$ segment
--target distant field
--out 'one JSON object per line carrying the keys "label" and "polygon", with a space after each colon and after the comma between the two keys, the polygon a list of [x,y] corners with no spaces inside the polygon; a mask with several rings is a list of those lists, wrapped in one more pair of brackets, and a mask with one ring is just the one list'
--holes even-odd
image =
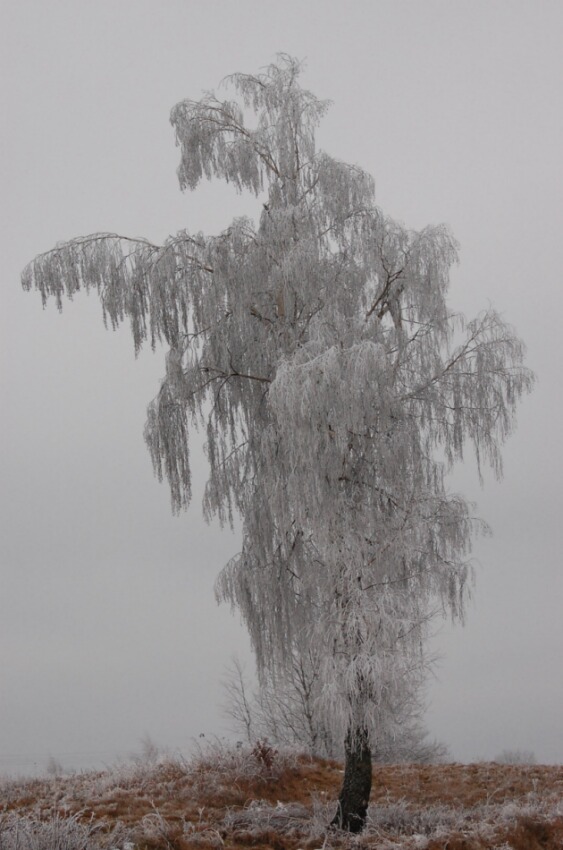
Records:
{"label": "distant field", "polygon": [[228,749],[217,744],[190,760],[168,759],[155,763],[136,763],[98,772],[42,779],[0,781],[0,849],[7,850],[187,850],[194,848],[250,848],[257,850],[312,850],[316,848],[415,848],[419,850],[561,850],[563,846],[563,766],[468,764],[376,766],[367,829],[355,838],[328,829],[343,772],[339,763],[276,751],[264,746],[251,749]]}

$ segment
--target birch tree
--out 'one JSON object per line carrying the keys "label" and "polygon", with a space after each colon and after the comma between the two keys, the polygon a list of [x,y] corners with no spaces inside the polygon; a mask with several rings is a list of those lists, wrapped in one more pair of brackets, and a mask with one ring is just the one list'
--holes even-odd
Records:
{"label": "birch tree", "polygon": [[[291,663],[274,674],[266,672],[256,686],[252,686],[240,661],[235,657],[226,669],[223,684],[226,698],[223,709],[231,724],[231,728],[250,745],[263,739],[277,745],[295,747],[316,756],[334,759],[343,758],[343,740],[334,738],[332,730],[319,713],[321,681],[319,659],[310,647],[305,653],[294,652]],[[377,740],[372,748],[373,763],[438,763],[446,760],[447,746],[430,738],[422,720],[425,708],[421,680],[422,670],[417,668],[416,675],[402,681],[399,700],[379,707],[377,726]]]}
{"label": "birch tree", "polygon": [[486,464],[502,475],[501,446],[513,429],[518,400],[531,389],[533,377],[523,364],[524,344],[491,308],[469,321],[447,308],[449,272],[458,257],[455,240],[444,225],[412,232],[376,207],[373,178],[359,167],[340,162],[315,147],[315,129],[329,105],[299,85],[300,63],[284,55],[257,75],[236,74],[226,80],[231,97],[208,93],[199,101],[185,100],[175,106],[170,116],[180,150],[179,180],[182,190],[194,190],[203,178],[224,180],[254,194],[262,205],[256,223],[242,216],[216,237],[182,230],[162,245],[105,232],[71,240],[37,257],[23,272],[23,285],[59,302],[81,288],[98,290],[106,321],[113,326],[129,320],[136,350],[145,342],[167,344],[166,371],[158,396],[149,405],[145,436],[157,476],[168,480],[175,512],[189,505],[191,494],[189,438],[192,427],[205,426],[209,474],[204,500],[204,514],[229,524],[239,514],[243,525],[242,547],[218,578],[217,596],[239,608],[249,630],[260,671],[284,670],[295,640],[316,650],[322,682],[318,708],[346,748],[345,774],[334,824],[355,832],[363,828],[371,785],[371,750],[377,745],[379,709],[417,668],[429,621],[436,610],[462,616],[469,575],[468,559],[472,538],[482,528],[464,497],[448,492],[446,474],[471,452],[479,470]]}

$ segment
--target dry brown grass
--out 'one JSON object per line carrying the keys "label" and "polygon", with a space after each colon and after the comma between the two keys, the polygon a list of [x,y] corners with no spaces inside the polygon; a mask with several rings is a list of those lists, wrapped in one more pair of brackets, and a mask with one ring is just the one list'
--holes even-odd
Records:
{"label": "dry brown grass", "polygon": [[[0,848],[8,850],[87,850],[104,847],[119,850],[184,850],[212,848],[290,850],[321,848],[411,848],[417,850],[559,850],[563,848],[563,767],[554,766],[501,765],[492,763],[422,766],[406,765],[376,766],[367,828],[361,836],[353,838],[327,829],[342,776],[342,766],[335,762],[271,751],[235,750],[216,745],[188,761],[168,760],[156,765],[135,764],[101,772],[45,779],[0,782]],[[58,829],[69,823],[68,843],[49,844],[49,824],[56,823]],[[80,846],[69,832],[78,823],[87,828]],[[38,823],[43,825],[45,837],[38,841]]]}

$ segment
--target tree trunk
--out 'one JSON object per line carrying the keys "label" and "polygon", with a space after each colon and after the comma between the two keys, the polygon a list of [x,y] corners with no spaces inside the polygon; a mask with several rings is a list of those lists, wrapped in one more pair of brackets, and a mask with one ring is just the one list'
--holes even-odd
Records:
{"label": "tree trunk", "polygon": [[345,745],[345,766],[344,777],[338,800],[338,809],[330,825],[354,833],[362,832],[365,824],[372,782],[372,758],[367,731],[363,728],[347,734]]}

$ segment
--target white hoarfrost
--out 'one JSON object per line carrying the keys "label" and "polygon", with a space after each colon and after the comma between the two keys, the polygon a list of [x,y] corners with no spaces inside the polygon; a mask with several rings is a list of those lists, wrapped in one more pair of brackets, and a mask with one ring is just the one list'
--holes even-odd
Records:
{"label": "white hoarfrost", "polygon": [[262,197],[258,223],[242,217],[217,237],[181,232],[161,246],[106,233],[76,239],[36,258],[23,273],[23,285],[59,300],[82,287],[98,289],[108,322],[130,321],[136,349],[146,340],[164,340],[170,348],[162,389],[149,407],[145,436],[157,475],[168,479],[175,511],[190,501],[189,433],[193,424],[205,421],[209,470],[204,509],[228,523],[237,512],[243,520],[243,550],[224,568],[217,583],[217,597],[238,607],[247,623],[260,670],[281,670],[301,651],[312,648],[322,677],[318,707],[334,735],[367,730],[375,746],[386,707],[396,705],[405,682],[421,675],[427,624],[437,610],[461,617],[469,575],[468,560],[472,536],[482,528],[464,498],[447,491],[445,473],[471,447],[479,466],[485,462],[501,475],[501,445],[512,429],[518,400],[532,388],[533,376],[523,365],[523,343],[492,309],[467,323],[446,306],[450,267],[456,260],[456,243],[444,225],[412,233],[376,208],[373,177],[316,149],[315,129],[328,105],[299,86],[300,63],[284,55],[259,75],[237,74],[227,80],[239,100],[220,100],[214,94],[178,104],[170,115],[182,155],[178,175],[182,188],[194,189],[202,178],[220,178]]}

